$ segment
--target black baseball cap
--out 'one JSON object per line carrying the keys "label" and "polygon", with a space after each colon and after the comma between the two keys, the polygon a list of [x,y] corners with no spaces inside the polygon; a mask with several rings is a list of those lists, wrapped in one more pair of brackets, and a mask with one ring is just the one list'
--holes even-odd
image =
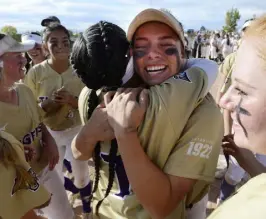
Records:
{"label": "black baseball cap", "polygon": [[50,23],[55,22],[55,23],[59,23],[60,24],[61,23],[59,19],[55,16],[50,16],[42,20],[41,25],[45,27]]}

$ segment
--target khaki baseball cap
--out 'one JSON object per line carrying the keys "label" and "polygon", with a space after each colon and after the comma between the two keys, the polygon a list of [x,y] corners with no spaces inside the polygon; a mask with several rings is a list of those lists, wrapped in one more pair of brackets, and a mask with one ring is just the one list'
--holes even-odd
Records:
{"label": "khaki baseball cap", "polygon": [[165,24],[172,28],[176,34],[177,34],[183,45],[185,45],[184,33],[182,27],[176,18],[170,13],[166,11],[149,8],[139,13],[133,20],[129,26],[127,33],[127,39],[131,42],[135,33],[140,26],[148,22],[160,22]]}

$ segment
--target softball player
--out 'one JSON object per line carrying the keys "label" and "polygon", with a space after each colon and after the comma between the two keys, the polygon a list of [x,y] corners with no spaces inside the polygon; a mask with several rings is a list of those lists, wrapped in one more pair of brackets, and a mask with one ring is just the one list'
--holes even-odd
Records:
{"label": "softball player", "polygon": [[[0,217],[3,219],[21,219],[25,215],[30,214],[32,209],[42,208],[48,205],[52,196],[45,190],[43,186],[39,184],[36,174],[32,169],[27,162],[25,158],[24,149],[23,145],[11,135],[7,133],[0,129],[0,173],[1,177],[0,188],[1,203],[0,208]],[[37,218],[36,214],[34,218]]]}
{"label": "softball player", "polygon": [[[194,67],[179,75],[172,77],[161,84],[150,88],[149,96],[150,102],[143,122],[138,131],[140,138],[141,144],[149,158],[160,170],[159,171],[171,175],[176,175],[193,180],[193,189],[186,192],[179,201],[180,205],[172,203],[173,209],[168,211],[168,215],[160,216],[166,218],[184,218],[186,214],[186,207],[199,201],[206,193],[208,185],[213,178],[222,137],[222,120],[218,109],[214,104],[213,99],[209,96],[201,102],[206,93],[204,80],[205,72],[199,68]],[[94,218],[148,218],[155,217],[139,199],[138,195],[131,188],[131,181],[127,177],[128,169],[123,166],[125,159],[121,151],[117,152],[117,146],[115,142],[105,141],[104,137],[97,133],[98,126],[102,122],[106,124],[104,109],[97,108],[90,118],[92,111],[90,107],[97,106],[97,102],[90,101],[89,97],[97,95],[101,98],[102,95],[100,91],[95,94],[92,90],[84,89],[80,96],[79,104],[81,116],[85,122],[89,115],[90,119],[83,129],[73,142],[73,150],[78,158],[82,150],[82,134],[92,145],[86,145],[86,154],[82,154],[82,160],[91,157],[93,151],[96,169],[96,173],[93,202]],[[103,81],[108,81],[108,77],[113,78],[122,72],[112,71],[117,65],[123,63],[122,53],[115,58],[113,42],[116,38],[110,34],[108,39],[108,32],[112,28],[103,24],[99,29],[84,32],[83,37],[84,46],[74,44],[72,61],[77,68],[77,73],[83,76],[83,80],[88,80],[86,84],[90,83],[89,78],[93,77],[89,74],[102,75]],[[135,20],[146,22],[151,21],[146,19],[155,19],[156,14],[158,19],[171,25],[177,35],[182,37],[180,24],[171,16],[156,10],[148,10],[142,13],[148,15],[145,19],[139,17]],[[106,71],[97,71],[97,66],[90,57],[98,57],[93,55],[93,50],[89,50],[85,55],[77,51],[86,51],[86,48],[94,48],[90,42],[96,42],[102,38],[103,48],[111,48],[107,53],[106,65],[105,56],[100,50],[98,56],[103,58],[98,67],[104,66]],[[131,26],[129,39],[132,40],[134,33],[141,23]],[[171,51],[165,50],[169,56],[175,57],[176,49],[171,48]],[[152,200],[160,200],[160,192],[154,192]],[[101,111],[102,121],[92,117]],[[209,125],[210,130],[201,130],[204,123]],[[130,156],[136,160],[136,168],[138,165],[137,156]],[[90,31],[96,39],[89,38]],[[145,172],[142,165],[138,172]],[[82,66],[82,61],[91,64]],[[97,141],[104,141],[103,143],[95,145]],[[115,59],[118,63],[108,61]],[[84,57],[79,62],[78,57]],[[90,140],[88,135],[94,136]],[[129,138],[128,144],[132,143]],[[185,198],[188,194],[189,200]],[[104,132],[109,132],[105,128]],[[131,148],[136,148],[133,144]],[[187,186],[188,182],[183,185]]]}
{"label": "softball player", "polygon": [[[265,140],[266,130],[266,125],[265,121],[266,117],[265,108],[266,95],[265,86],[266,74],[265,76],[266,58],[266,43],[265,39],[266,29],[266,15],[255,19],[247,29],[243,38],[237,54],[234,71],[232,73],[232,84],[220,101],[220,106],[225,109],[229,110],[233,120],[233,125],[234,135],[233,139],[226,138],[229,143],[243,149],[247,149],[255,153],[266,154]],[[266,179],[265,168],[254,159],[252,163],[249,157],[246,167],[254,177],[237,191],[231,198],[226,201],[211,214],[208,219],[222,219],[226,218],[243,219],[255,218],[258,219],[264,219],[266,214],[265,204],[266,196]]]}
{"label": "softball player", "polygon": [[26,66],[27,71],[36,64],[38,64],[45,60],[46,58],[45,54],[42,47],[42,38],[40,34],[36,32],[29,32],[31,33],[26,33],[21,36],[21,40],[23,44],[24,43],[31,42],[31,41],[35,42],[35,47],[31,50],[26,53],[26,55],[29,61],[28,62]]}
{"label": "softball player", "polygon": [[[229,164],[228,169],[224,170],[225,174],[221,184],[221,189],[217,203],[218,205],[223,201],[232,195],[235,191],[236,187],[247,174],[245,170],[239,165],[236,159],[232,155],[229,158]],[[220,67],[220,72],[225,76],[225,80],[223,85],[221,89],[218,101],[226,92],[232,84],[232,74],[234,70],[235,66],[236,56],[237,58],[237,52],[231,54],[226,58],[224,62]],[[223,111],[225,130],[225,135],[228,135],[235,131],[232,128],[232,119],[228,110],[224,109]],[[254,155],[261,164],[266,165],[266,156],[262,154],[256,154]],[[249,19],[245,23],[242,28],[242,36],[244,36],[245,32],[252,23]]]}
{"label": "softball player", "polygon": [[[79,132],[81,125],[78,109],[78,97],[84,85],[78,77],[73,74],[73,68],[69,65],[70,45],[70,35],[66,28],[59,24],[53,24],[46,27],[43,34],[44,48],[49,54],[49,58],[40,64],[34,66],[28,73],[25,79],[25,84],[31,88],[37,101],[45,111],[44,118],[44,123],[55,140],[57,144],[60,158],[56,168],[61,177],[66,189],[71,191],[75,194],[80,193],[83,205],[84,218],[88,216],[91,210],[88,202],[88,198],[91,193],[91,186],[89,176],[87,161],[78,161],[74,160],[71,150],[71,142],[75,135]],[[63,172],[63,161],[65,157],[71,162],[72,169],[72,173],[74,177],[74,185],[68,177],[64,179]]]}
{"label": "softball player", "polygon": [[40,182],[52,195],[51,203],[46,207],[40,210],[49,218],[58,219],[72,219],[74,215],[73,211],[68,201],[66,193],[62,183],[56,171],[53,170],[58,160],[58,151],[55,143],[45,126],[40,122],[42,121],[40,108],[37,104],[31,90],[24,84],[15,82],[23,79],[26,61],[21,52],[26,52],[34,47],[34,43],[24,44],[19,44],[9,36],[2,34],[0,37],[0,58],[2,67],[0,69],[0,127],[4,127],[5,130],[19,140],[25,145],[32,148],[36,154],[35,158],[31,160],[29,164],[38,175]]}

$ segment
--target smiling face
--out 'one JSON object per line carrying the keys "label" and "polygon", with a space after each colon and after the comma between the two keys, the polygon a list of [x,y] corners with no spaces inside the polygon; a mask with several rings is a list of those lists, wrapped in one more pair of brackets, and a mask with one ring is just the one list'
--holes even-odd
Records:
{"label": "smiling face", "polygon": [[28,54],[31,59],[33,62],[34,63],[38,63],[46,59],[45,58],[44,52],[42,46],[43,45],[37,44],[36,45],[33,49],[28,51]]}
{"label": "smiling face", "polygon": [[257,46],[256,45],[256,39],[243,40],[243,41],[238,51],[234,71],[232,75],[232,84],[226,93],[222,98],[220,102],[221,107],[225,108],[231,112],[231,116],[233,120],[234,140],[238,146],[247,148],[255,152],[266,154],[266,88],[265,84],[266,78],[266,59],[259,55]]}
{"label": "smiling face", "polygon": [[170,27],[165,24],[157,22],[149,22],[139,27],[134,36],[133,43],[133,47],[131,51],[133,55],[134,59],[134,64],[136,72],[139,74],[143,81],[150,85],[160,84],[172,76],[178,73],[181,67],[181,58],[183,53],[181,43],[177,35]]}
{"label": "smiling face", "polygon": [[5,79],[8,80],[8,83],[12,84],[15,82],[19,81],[19,80],[24,78],[25,68],[26,63],[27,61],[25,57],[19,52],[7,52],[9,53],[5,53],[1,58],[3,62],[3,70]]}
{"label": "smiling face", "polygon": [[44,45],[45,50],[46,49],[53,59],[58,60],[65,60],[69,58],[70,52],[70,41],[68,35],[62,30],[56,30],[50,33],[48,38]]}

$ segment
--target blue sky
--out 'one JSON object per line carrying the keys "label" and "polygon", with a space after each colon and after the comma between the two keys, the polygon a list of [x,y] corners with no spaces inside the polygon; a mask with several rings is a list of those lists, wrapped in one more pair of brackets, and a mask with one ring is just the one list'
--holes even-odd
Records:
{"label": "blue sky", "polygon": [[106,20],[117,24],[126,30],[130,22],[134,17],[138,13],[142,10],[150,7],[157,8],[168,8],[184,25],[185,29],[193,28],[198,30],[202,25],[209,29],[220,29],[224,24],[225,12],[233,7],[237,7],[240,11],[242,17],[239,23],[240,27],[245,20],[253,16],[254,14],[259,15],[266,13],[266,1],[264,0],[215,0],[0,0],[0,28],[5,25],[12,25],[16,27],[20,33],[29,30],[42,30],[40,23],[42,19],[50,15],[56,15],[67,28],[76,31],[81,31],[100,20]]}

